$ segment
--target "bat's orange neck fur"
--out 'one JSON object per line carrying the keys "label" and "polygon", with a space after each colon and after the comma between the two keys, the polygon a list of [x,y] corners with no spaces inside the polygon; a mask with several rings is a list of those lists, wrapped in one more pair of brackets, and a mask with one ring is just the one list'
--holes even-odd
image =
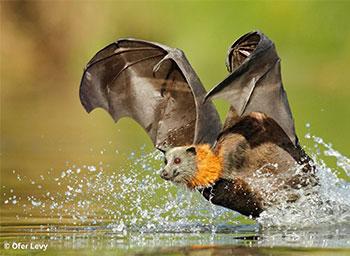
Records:
{"label": "bat's orange neck fur", "polygon": [[195,175],[187,184],[189,188],[202,187],[210,186],[218,180],[221,174],[222,170],[223,161],[222,157],[215,155],[211,149],[209,145],[205,144],[206,145],[200,145],[196,146],[196,162],[197,166]]}

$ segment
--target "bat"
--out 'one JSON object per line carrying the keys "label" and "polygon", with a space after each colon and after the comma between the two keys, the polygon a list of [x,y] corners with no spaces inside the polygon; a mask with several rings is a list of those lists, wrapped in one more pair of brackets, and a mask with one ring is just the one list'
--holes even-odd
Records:
{"label": "bat", "polygon": [[[274,205],[284,202],[295,202],[298,198],[297,190],[318,185],[312,162],[299,144],[295,131],[293,118],[282,82],[280,68],[280,60],[273,42],[261,32],[255,31],[246,34],[233,43],[228,52],[226,64],[229,73],[227,77],[207,93],[201,82],[182,51],[157,43],[135,39],[121,39],[100,50],[88,63],[83,73],[80,86],[80,101],[88,113],[97,108],[104,108],[116,122],[122,117],[130,117],[139,123],[148,134],[156,148],[164,153],[165,166],[161,173],[162,178],[198,191],[208,200],[215,204],[231,209],[247,216],[258,217],[261,212]],[[218,98],[226,99],[231,105],[223,126],[212,100]]]}

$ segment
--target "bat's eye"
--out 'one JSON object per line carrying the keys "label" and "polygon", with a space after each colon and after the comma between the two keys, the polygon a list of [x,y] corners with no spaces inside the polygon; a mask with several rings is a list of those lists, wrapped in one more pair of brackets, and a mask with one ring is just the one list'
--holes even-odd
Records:
{"label": "bat's eye", "polygon": [[168,162],[166,158],[164,160],[165,165],[167,165]]}
{"label": "bat's eye", "polygon": [[181,163],[181,159],[177,157],[174,159],[174,163],[176,164],[180,164]]}

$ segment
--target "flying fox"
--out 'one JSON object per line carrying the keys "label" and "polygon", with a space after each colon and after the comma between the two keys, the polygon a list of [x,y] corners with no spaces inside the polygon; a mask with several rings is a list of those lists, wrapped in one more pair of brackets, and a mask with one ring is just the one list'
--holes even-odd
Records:
{"label": "flying fox", "polygon": [[[116,122],[123,117],[130,117],[140,124],[148,134],[156,148],[164,154],[165,166],[160,175],[164,179],[199,192],[208,200],[214,204],[228,208],[247,216],[258,217],[265,209],[282,202],[295,202],[299,196],[298,190],[317,185],[314,167],[311,160],[300,145],[295,130],[293,118],[281,79],[280,60],[273,42],[261,32],[254,31],[244,35],[232,44],[228,51],[226,63],[228,74],[226,78],[207,93],[200,80],[181,50],[157,43],[130,38],[120,39],[99,51],[88,63],[83,73],[80,86],[80,100],[86,111],[90,112],[96,108],[104,108]],[[212,100],[217,98],[226,99],[231,105],[223,126]]]}

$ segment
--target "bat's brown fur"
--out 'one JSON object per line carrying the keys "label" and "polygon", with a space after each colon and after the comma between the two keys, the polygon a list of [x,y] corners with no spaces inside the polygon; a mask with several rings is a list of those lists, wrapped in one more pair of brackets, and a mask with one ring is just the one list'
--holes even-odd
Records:
{"label": "bat's brown fur", "polygon": [[[209,199],[214,203],[237,211],[243,214],[248,215],[257,216],[267,207],[283,201],[293,201],[297,200],[298,196],[295,189],[309,185],[315,185],[317,182],[314,176],[314,170],[310,163],[310,159],[299,146],[295,147],[276,122],[264,114],[255,112],[243,118],[232,127],[224,131],[219,138],[217,143],[213,149],[214,154],[222,161],[215,162],[215,165],[221,164],[221,168],[216,168],[220,173],[213,187],[205,188],[200,188],[205,198]],[[194,179],[198,180],[195,187],[207,187],[208,183],[200,184],[199,179],[195,179],[197,175],[202,177],[211,172],[210,177],[215,177],[209,169],[202,165],[197,165],[197,172]],[[211,150],[209,147],[197,146],[197,150]],[[203,152],[199,155],[203,158]],[[193,187],[191,182],[188,186]]]}

